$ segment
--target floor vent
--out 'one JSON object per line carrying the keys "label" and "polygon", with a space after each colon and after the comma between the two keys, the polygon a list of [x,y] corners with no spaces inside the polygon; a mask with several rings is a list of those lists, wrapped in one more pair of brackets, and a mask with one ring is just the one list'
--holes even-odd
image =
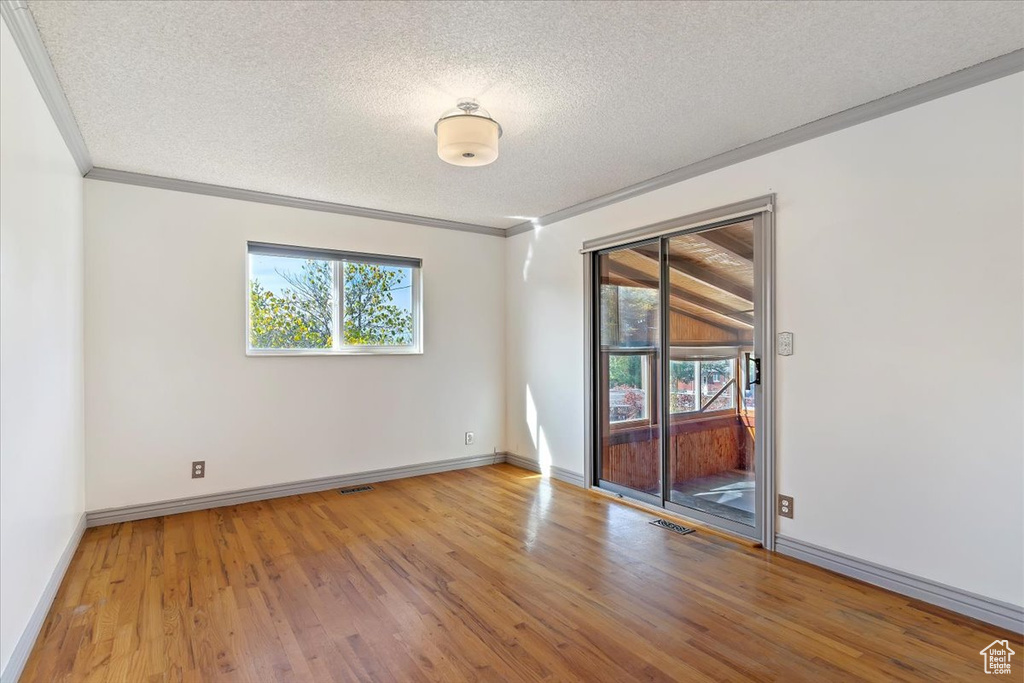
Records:
{"label": "floor vent", "polygon": [[369,485],[364,485],[362,486],[358,486],[346,488],[338,489],[338,491],[341,495],[345,495],[369,491],[373,490],[373,487]]}
{"label": "floor vent", "polygon": [[679,534],[683,534],[683,535],[691,533],[695,531],[695,529],[681,526],[681,525],[661,519],[657,519],[650,522],[650,524],[664,528]]}

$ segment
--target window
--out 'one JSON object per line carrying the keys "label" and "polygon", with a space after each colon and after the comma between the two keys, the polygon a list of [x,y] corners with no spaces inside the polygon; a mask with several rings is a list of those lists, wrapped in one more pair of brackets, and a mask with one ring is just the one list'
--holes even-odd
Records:
{"label": "window", "polygon": [[[607,354],[608,418],[612,427],[628,427],[640,422],[652,423],[657,403],[652,403],[652,374],[655,370],[657,345],[659,341],[658,324],[658,290],[656,284],[647,286],[636,286],[621,284],[601,284],[600,307],[602,353]],[[612,254],[606,257],[609,264],[622,255]]]}
{"label": "window", "polygon": [[735,364],[733,360],[706,360],[699,362],[700,376],[701,410],[707,412],[732,409],[735,405],[736,384],[734,380],[734,368]]}
{"label": "window", "polygon": [[248,246],[248,316],[247,349],[250,354],[385,354],[421,352],[420,259],[315,249],[251,242]]}
{"label": "window", "polygon": [[670,410],[673,414],[695,411],[699,392],[694,379],[697,375],[696,361],[687,361],[671,360],[669,372],[670,382]]}
{"label": "window", "polygon": [[650,381],[650,356],[646,354],[610,354],[608,358],[609,372],[609,422],[613,424],[650,419],[649,385]]}
{"label": "window", "polygon": [[735,359],[693,360],[680,360],[672,359],[670,363],[670,407],[673,414],[697,412],[711,412],[734,409],[736,397]]}
{"label": "window", "polygon": [[602,344],[620,347],[652,346],[658,344],[658,290],[654,288],[603,285],[601,289],[602,330],[601,334]]}

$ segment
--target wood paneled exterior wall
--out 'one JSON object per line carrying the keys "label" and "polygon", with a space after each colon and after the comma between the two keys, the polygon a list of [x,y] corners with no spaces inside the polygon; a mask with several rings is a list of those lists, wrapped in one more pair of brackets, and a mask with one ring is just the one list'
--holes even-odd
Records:
{"label": "wood paneled exterior wall", "polygon": [[752,344],[752,329],[744,332],[711,324],[690,316],[673,308],[670,312],[670,338],[672,345],[690,345],[696,343],[719,343],[725,346],[744,346]]}
{"label": "wood paneled exterior wall", "polygon": [[[753,457],[753,443],[747,429],[736,414],[728,414],[714,417],[681,419],[673,422],[670,431],[670,474],[673,484],[733,469],[746,469]],[[659,446],[657,426],[650,427],[644,426],[613,431],[605,440],[602,456],[602,479],[638,490],[657,494],[659,490]]]}

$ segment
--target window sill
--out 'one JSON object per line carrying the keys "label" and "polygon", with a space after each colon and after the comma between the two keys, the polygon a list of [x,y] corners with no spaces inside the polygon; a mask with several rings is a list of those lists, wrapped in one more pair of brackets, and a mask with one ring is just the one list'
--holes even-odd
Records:
{"label": "window sill", "polygon": [[374,349],[343,351],[290,349],[284,350],[259,350],[247,349],[245,356],[250,357],[338,357],[361,356],[400,356],[423,355],[423,349],[390,349],[374,348]]}
{"label": "window sill", "polygon": [[672,423],[682,422],[697,421],[705,419],[710,419],[733,415],[737,415],[738,412],[735,407],[711,411],[707,411],[701,412],[693,411],[673,413],[670,416]]}
{"label": "window sill", "polygon": [[645,428],[653,425],[652,421],[645,418],[640,419],[612,422],[609,423],[611,431],[631,429],[640,427]]}
{"label": "window sill", "polygon": [[[693,411],[678,413],[671,413],[670,418],[670,423],[675,424],[700,421],[738,415],[734,407],[720,410],[700,412]],[[647,419],[634,420],[609,423],[610,427],[610,433],[622,432],[639,429],[657,428],[657,423]]]}

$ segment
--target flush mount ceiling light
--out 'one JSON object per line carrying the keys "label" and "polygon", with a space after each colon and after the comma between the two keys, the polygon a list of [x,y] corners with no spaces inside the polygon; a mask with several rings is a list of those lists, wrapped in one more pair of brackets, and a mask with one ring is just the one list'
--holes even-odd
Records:
{"label": "flush mount ceiling light", "polygon": [[457,107],[444,113],[435,125],[438,156],[447,163],[460,166],[481,166],[489,164],[496,160],[499,152],[498,141],[502,134],[502,127],[473,99],[459,99]]}

